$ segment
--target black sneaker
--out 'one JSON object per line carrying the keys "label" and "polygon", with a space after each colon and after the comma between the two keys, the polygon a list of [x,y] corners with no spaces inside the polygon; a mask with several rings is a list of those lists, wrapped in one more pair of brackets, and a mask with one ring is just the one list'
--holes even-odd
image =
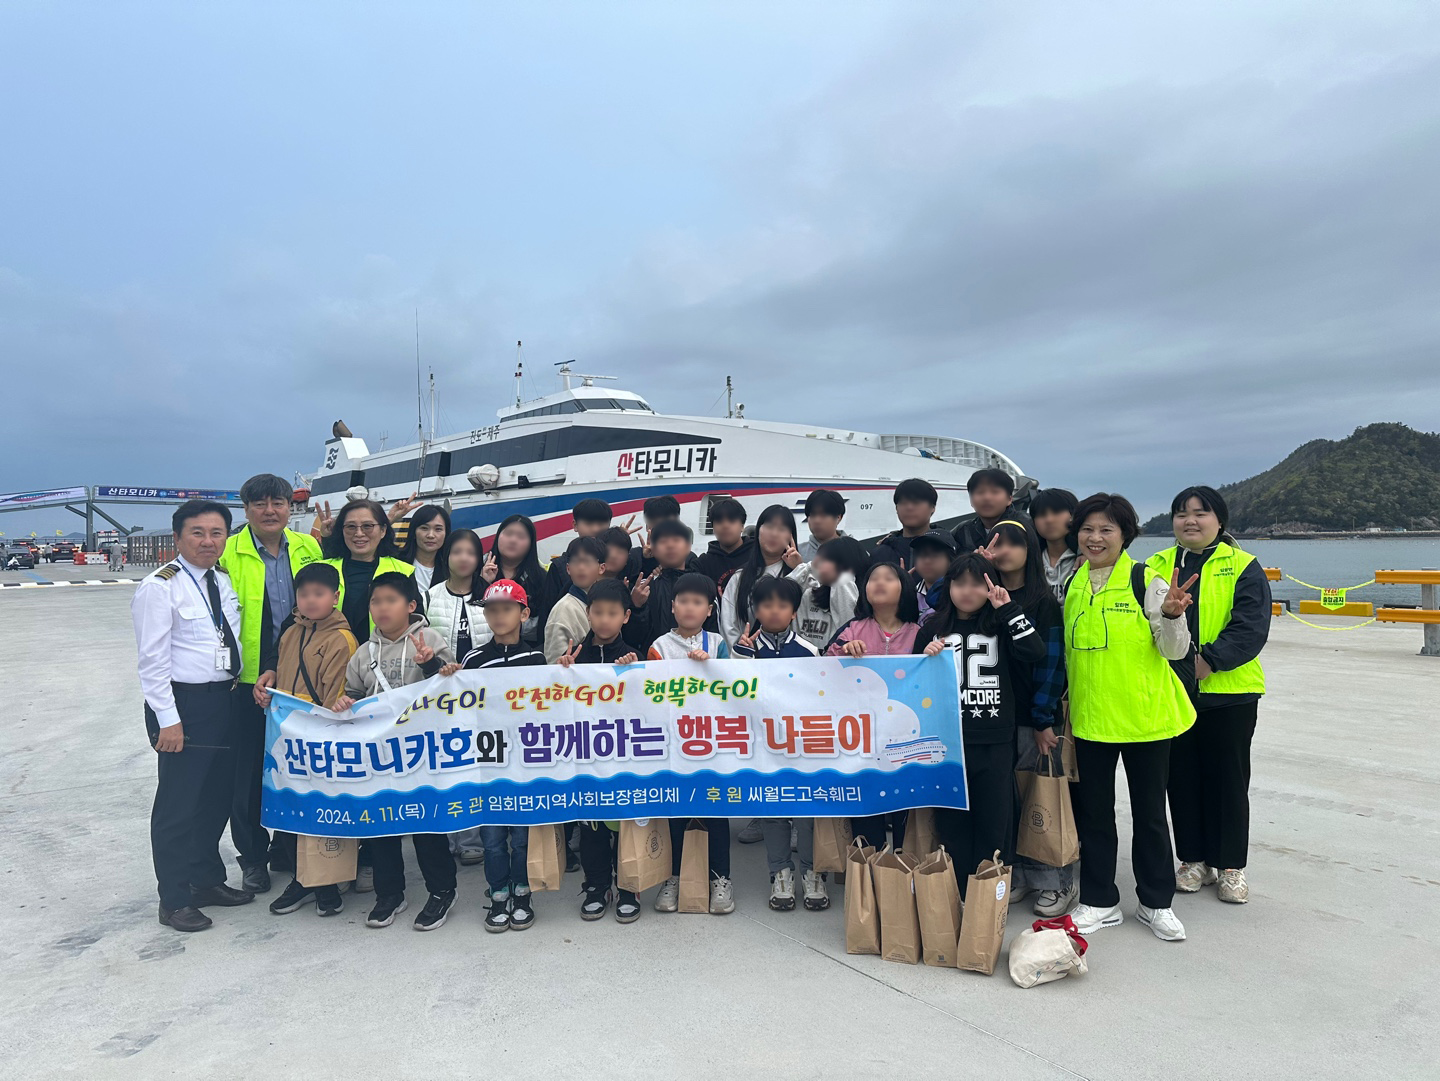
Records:
{"label": "black sneaker", "polygon": [[535,915],[531,905],[532,895],[528,892],[523,895],[517,894],[513,895],[510,916],[510,930],[525,930],[534,923]]}
{"label": "black sneaker", "polygon": [[619,890],[616,903],[615,914],[616,921],[623,924],[635,922],[640,917],[641,907],[638,898],[635,893],[627,890]]}
{"label": "black sneaker", "polygon": [[414,920],[413,927],[418,931],[429,931],[440,927],[445,923],[448,911],[455,899],[456,891],[452,890],[440,894],[431,893],[424,907]]}
{"label": "black sneaker", "polygon": [[269,908],[272,914],[286,914],[294,912],[311,899],[315,891],[311,888],[307,887],[292,879],[280,896],[270,903]]}
{"label": "black sneaker", "polygon": [[506,890],[498,900],[493,898],[484,922],[486,932],[502,933],[510,929],[510,910],[511,904],[509,894]]}
{"label": "black sneaker", "polygon": [[387,927],[393,923],[395,916],[405,911],[408,906],[403,894],[377,897],[376,903],[366,920],[366,926],[373,928],[380,928]]}
{"label": "black sneaker", "polygon": [[579,872],[582,868],[580,857],[573,849],[566,848],[566,873],[574,873]]}
{"label": "black sneaker", "polygon": [[315,893],[316,900],[317,916],[326,917],[337,915],[343,910],[340,887],[334,884],[316,888]]}
{"label": "black sneaker", "polygon": [[582,920],[591,921],[602,919],[608,909],[612,898],[611,892],[608,885],[593,885],[583,885],[584,897],[581,908]]}

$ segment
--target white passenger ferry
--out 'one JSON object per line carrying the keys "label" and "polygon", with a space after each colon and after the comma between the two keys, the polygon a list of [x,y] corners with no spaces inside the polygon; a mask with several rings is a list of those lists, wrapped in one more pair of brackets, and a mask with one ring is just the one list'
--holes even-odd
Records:
{"label": "white passenger ferry", "polygon": [[496,424],[376,453],[338,421],[320,467],[298,491],[294,527],[307,530],[316,507],[367,497],[388,505],[413,494],[449,507],[454,527],[468,527],[487,537],[512,513],[528,515],[536,523],[544,560],[562,551],[573,535],[570,511],[580,498],[596,497],[612,505],[618,525],[639,514],[645,499],[669,493],[680,502],[683,520],[696,532],[696,551],[703,551],[710,539],[709,508],[728,496],[745,504],[751,523],[764,507],[777,502],[800,511],[808,494],[817,487],[838,490],[848,502],[843,530],[862,540],[875,539],[896,528],[892,492],[899,480],[916,476],[932,482],[939,495],[935,523],[949,527],[971,513],[965,487],[972,472],[981,467],[1000,467],[1016,478],[1017,498],[1023,500],[1036,485],[1012,460],[991,447],[956,437],[873,433],[799,423],[761,421],[743,417],[743,407],[724,418],[659,414],[636,392],[595,385],[608,377],[574,374],[563,365],[561,391],[521,403],[518,372],[516,404],[499,410]]}

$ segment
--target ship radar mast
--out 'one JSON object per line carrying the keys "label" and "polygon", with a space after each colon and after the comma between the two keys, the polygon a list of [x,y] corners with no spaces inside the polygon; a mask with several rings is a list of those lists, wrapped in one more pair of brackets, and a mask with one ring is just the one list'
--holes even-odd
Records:
{"label": "ship radar mast", "polygon": [[574,373],[570,367],[576,361],[572,360],[556,363],[557,374],[561,377],[564,391],[570,391],[572,387],[571,378],[578,378],[582,380],[581,386],[587,388],[595,387],[595,380],[616,381],[619,377],[596,374]]}

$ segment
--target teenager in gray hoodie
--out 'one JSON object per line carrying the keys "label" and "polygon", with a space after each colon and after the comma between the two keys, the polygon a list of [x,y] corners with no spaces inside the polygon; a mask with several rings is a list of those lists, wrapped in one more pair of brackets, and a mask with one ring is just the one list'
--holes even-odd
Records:
{"label": "teenager in gray hoodie", "polygon": [[[456,660],[448,644],[420,613],[421,599],[414,577],[396,572],[378,573],[371,583],[370,616],[375,628],[369,640],[356,651],[346,668],[346,693],[336,704],[337,712],[351,708],[357,700],[423,680],[439,672],[441,666]],[[456,870],[446,834],[415,834],[411,838],[430,897],[413,924],[416,930],[428,931],[443,925],[456,893]],[[400,836],[374,838],[367,843],[374,868],[376,902],[366,921],[368,927],[387,927],[406,909],[404,864]]]}

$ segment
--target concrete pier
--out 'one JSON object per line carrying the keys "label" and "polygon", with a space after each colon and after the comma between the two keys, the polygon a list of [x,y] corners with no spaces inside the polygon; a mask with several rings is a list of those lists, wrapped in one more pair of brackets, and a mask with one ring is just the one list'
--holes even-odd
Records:
{"label": "concrete pier", "polygon": [[[1440,1072],[1440,949],[1435,928],[1440,898],[1440,666],[1418,654],[1419,628],[1374,626],[1328,633],[1279,619],[1264,659],[1271,684],[1255,741],[1250,905],[1222,905],[1212,889],[1176,898],[1189,941],[1162,944],[1136,921],[1123,813],[1121,879],[1127,922],[1092,936],[1088,976],[1021,992],[1002,971],[990,977],[845,955],[840,888],[828,913],[771,913],[761,846],[735,846],[736,913],[725,918],[646,912],[633,926],[580,921],[577,874],[562,892],[538,895],[536,925],[524,933],[484,934],[482,869],[461,868],[458,901],[445,928],[418,935],[405,915],[386,931],[362,926],[370,898],[347,895],[344,915],[320,921],[309,907],[286,917],[270,916],[267,896],[242,909],[213,909],[214,929],[188,937],[158,925],[147,837],[156,760],[144,737],[126,585],[0,589],[0,763],[0,860],[6,888],[0,927],[0,1076],[19,1079],[72,1077],[445,1078],[488,1076],[687,1079],[696,1077],[895,1078],[1420,1078]],[[1010,909],[1011,937],[1032,919],[1025,903]],[[410,856],[412,916],[424,897]]]}

